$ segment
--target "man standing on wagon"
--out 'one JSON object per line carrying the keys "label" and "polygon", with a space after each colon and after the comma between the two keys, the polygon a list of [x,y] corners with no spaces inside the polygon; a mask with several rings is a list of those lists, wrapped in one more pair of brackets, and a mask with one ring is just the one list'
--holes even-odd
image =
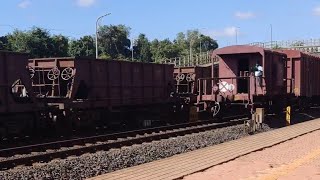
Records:
{"label": "man standing on wagon", "polygon": [[258,83],[259,86],[262,87],[262,78],[263,70],[262,66],[261,66],[257,63],[255,67],[255,71],[254,71],[256,79],[257,79]]}

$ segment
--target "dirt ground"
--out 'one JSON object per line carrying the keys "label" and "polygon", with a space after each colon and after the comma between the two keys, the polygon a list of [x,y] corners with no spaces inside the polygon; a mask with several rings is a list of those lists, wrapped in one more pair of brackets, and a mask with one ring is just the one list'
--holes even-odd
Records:
{"label": "dirt ground", "polygon": [[197,173],[184,177],[184,180],[193,180],[197,179],[204,180],[218,180],[225,179],[229,180],[248,179],[252,180],[265,179],[293,180],[310,179],[320,179],[320,131],[316,131],[305,135],[264,150],[252,153],[229,162],[207,169],[206,171]]}

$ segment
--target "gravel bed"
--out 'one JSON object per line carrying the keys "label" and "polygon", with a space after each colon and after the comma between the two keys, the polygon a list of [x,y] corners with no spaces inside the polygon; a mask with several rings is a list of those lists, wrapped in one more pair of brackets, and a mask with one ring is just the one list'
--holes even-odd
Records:
{"label": "gravel bed", "polygon": [[[115,140],[99,141],[89,145],[83,145],[85,146],[89,146],[105,144],[111,143],[119,141],[129,140],[138,138],[143,137],[147,137],[152,136],[158,134],[158,135],[163,134],[175,132],[183,130],[195,129],[196,128],[210,126],[211,124],[207,125],[205,125],[193,126],[185,128],[182,128],[164,131],[159,132],[145,133],[143,135],[139,135],[139,134],[134,137],[118,138]],[[78,149],[84,146],[82,145],[74,145],[76,146],[67,147],[63,147],[56,149],[49,149],[45,151],[32,152],[28,154],[17,154],[13,156],[5,157],[0,157],[0,162],[17,158],[22,157],[29,157],[35,155],[39,155],[48,153],[49,151],[52,152],[58,152],[66,150]]]}
{"label": "gravel bed", "polygon": [[[0,171],[0,179],[56,179],[83,179],[114,171],[120,169],[133,166],[172,156],[178,154],[224,142],[240,138],[248,135],[243,130],[243,125],[238,125],[236,126],[228,127],[210,131],[162,140],[150,143],[145,143],[140,145],[136,145],[119,149],[114,149],[107,151],[101,151],[91,154],[85,154],[78,157],[71,157],[67,159],[59,160],[54,160],[48,163],[40,164],[38,163],[28,167],[16,167],[16,168],[4,171]],[[260,131],[267,131],[272,130],[265,123]]]}

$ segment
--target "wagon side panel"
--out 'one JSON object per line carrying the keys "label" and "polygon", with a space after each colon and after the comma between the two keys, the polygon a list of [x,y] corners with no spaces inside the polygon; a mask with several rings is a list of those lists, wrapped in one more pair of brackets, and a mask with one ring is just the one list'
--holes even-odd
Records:
{"label": "wagon side panel", "polygon": [[151,103],[153,98],[154,93],[153,90],[153,78],[154,80],[153,68],[152,64],[143,64],[143,72],[144,76],[143,80],[143,91],[144,95],[143,102],[145,104]]}
{"label": "wagon side panel", "polygon": [[24,54],[9,52],[0,52],[0,86],[0,112],[8,113],[17,112],[30,112],[35,111],[35,101],[32,88],[31,86],[30,75],[27,68],[28,62],[28,55]]}
{"label": "wagon side panel", "polygon": [[121,88],[122,76],[122,68],[120,63],[116,61],[109,61],[108,64],[107,68],[108,70],[108,77],[109,89],[110,105],[113,106],[121,105],[122,101],[122,93],[123,93]]}

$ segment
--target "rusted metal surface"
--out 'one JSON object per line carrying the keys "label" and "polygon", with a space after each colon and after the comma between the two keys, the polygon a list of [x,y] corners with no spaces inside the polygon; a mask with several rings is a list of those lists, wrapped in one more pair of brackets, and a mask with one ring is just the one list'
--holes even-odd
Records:
{"label": "rusted metal surface", "polygon": [[73,77],[76,72],[74,70],[74,62],[72,58],[54,59],[46,58],[44,59],[33,59],[29,60],[29,66],[31,70],[31,75],[32,85],[34,89],[35,93],[38,97],[55,98],[66,98],[70,97],[67,86],[68,86],[68,83],[73,83]]}
{"label": "rusted metal surface", "polygon": [[[287,58],[286,54],[271,50],[261,48],[261,47],[241,45],[236,45],[218,49],[213,52],[212,56],[219,59],[219,77],[202,78],[198,79],[198,83],[199,91],[197,99],[198,112],[202,112],[206,111],[215,116],[219,114],[225,113],[229,110],[231,110],[230,106],[242,106],[253,112],[255,107],[266,107],[268,102],[272,101],[276,110],[280,112],[284,105],[283,100],[279,101],[278,97],[285,99],[286,94],[287,72],[285,67]],[[259,80],[254,73],[256,64],[262,66],[263,70],[261,78],[261,86]]]}
{"label": "rusted metal surface", "polygon": [[[46,97],[46,100],[51,103],[62,103],[65,109],[70,103],[74,107],[100,107],[123,106],[159,103],[167,102],[170,92],[170,86],[174,86],[172,77],[173,71],[173,65],[130,62],[126,61],[101,60],[86,58],[52,58],[50,59],[33,59],[29,60],[29,65],[34,69],[35,74],[32,80],[36,92],[39,97]],[[81,103],[85,101],[87,103]]]}
{"label": "rusted metal surface", "polygon": [[[16,136],[22,136],[28,134],[28,135],[34,132],[35,124],[40,120],[39,113],[40,115],[40,109],[44,107],[44,103],[39,103],[35,98],[31,84],[28,65],[28,54],[1,51],[0,54],[0,140],[5,137]],[[40,119],[44,121],[45,118]]]}
{"label": "rusted metal surface", "polygon": [[[253,99],[253,96],[270,96],[279,95],[285,93],[284,89],[285,85],[286,73],[285,65],[286,59],[286,55],[278,52],[265,49],[259,47],[251,46],[238,45],[236,46],[231,46],[219,49],[213,52],[213,56],[219,56],[219,78],[224,78],[224,82],[220,82],[218,86],[219,95],[231,100],[233,100],[235,96],[242,97],[248,96],[244,99],[237,99],[240,100],[244,100]],[[262,87],[258,86],[258,84],[255,79],[252,72],[252,68],[256,65],[256,63],[260,64],[263,68],[263,76]],[[205,82],[205,79],[201,80]]]}
{"label": "rusted metal surface", "polygon": [[212,75],[212,64],[208,64],[206,65],[200,66],[180,67],[176,67],[174,70],[175,84],[176,92],[179,93],[192,94],[196,94],[197,92],[197,88],[196,83],[199,78],[211,77]]}
{"label": "rusted metal surface", "polygon": [[287,78],[290,79],[287,90],[288,90],[288,93],[293,93],[297,96],[307,97],[311,98],[312,97],[320,96],[320,84],[319,86],[320,78],[320,71],[319,73],[320,65],[320,57],[313,55],[301,52],[297,50],[280,50],[287,55],[288,59],[287,58],[288,66],[287,64],[288,74]]}
{"label": "rusted metal surface", "polygon": [[27,66],[28,64],[28,56],[27,54],[8,52],[0,51],[0,113],[10,113],[27,112],[31,112],[35,111],[35,105],[33,97],[33,91],[31,86],[30,79]]}

